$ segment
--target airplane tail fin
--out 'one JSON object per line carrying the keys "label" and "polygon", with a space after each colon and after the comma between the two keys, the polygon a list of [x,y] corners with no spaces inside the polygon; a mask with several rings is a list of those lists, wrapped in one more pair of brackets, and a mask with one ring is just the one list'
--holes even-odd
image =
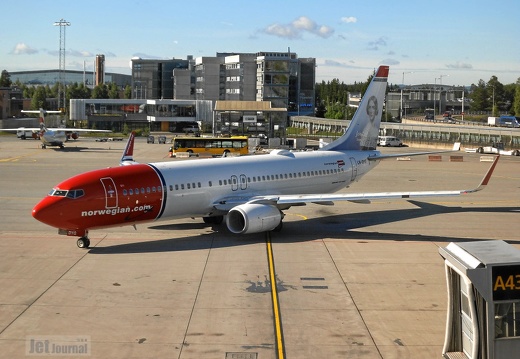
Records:
{"label": "airplane tail fin", "polygon": [[135,135],[135,131],[132,131],[130,135],[121,159],[120,161],[120,165],[122,166],[135,164],[136,163],[133,158],[133,154]]}
{"label": "airplane tail fin", "polygon": [[342,136],[328,145],[324,146],[321,150],[375,150],[376,148],[383,108],[389,70],[389,66],[380,66],[372,79],[348,128]]}
{"label": "airplane tail fin", "polygon": [[42,108],[39,108],[39,110],[23,110],[20,112],[24,113],[28,113],[39,114],[40,131],[40,135],[46,132],[47,128],[45,124],[45,114],[63,114],[63,112],[61,111],[52,111],[46,110]]}
{"label": "airplane tail fin", "polygon": [[45,123],[45,112],[44,110],[40,108],[39,113],[40,116],[39,119],[40,133],[41,135],[45,133],[47,130]]}

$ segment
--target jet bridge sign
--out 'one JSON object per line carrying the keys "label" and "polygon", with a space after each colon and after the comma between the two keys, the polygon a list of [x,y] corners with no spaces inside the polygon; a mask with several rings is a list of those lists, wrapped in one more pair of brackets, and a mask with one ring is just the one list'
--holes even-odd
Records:
{"label": "jet bridge sign", "polygon": [[513,265],[511,266],[496,266],[492,267],[492,287],[493,299],[494,301],[507,300],[520,300],[520,265]]}

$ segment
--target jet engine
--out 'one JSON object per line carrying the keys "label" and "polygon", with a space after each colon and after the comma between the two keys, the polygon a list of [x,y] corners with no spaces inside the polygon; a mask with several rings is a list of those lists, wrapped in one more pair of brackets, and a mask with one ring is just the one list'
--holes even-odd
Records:
{"label": "jet engine", "polygon": [[282,212],[276,207],[271,205],[250,203],[246,203],[232,208],[228,213],[226,217],[226,223],[229,230],[233,233],[237,234],[256,233],[270,231],[276,228],[282,222]]}

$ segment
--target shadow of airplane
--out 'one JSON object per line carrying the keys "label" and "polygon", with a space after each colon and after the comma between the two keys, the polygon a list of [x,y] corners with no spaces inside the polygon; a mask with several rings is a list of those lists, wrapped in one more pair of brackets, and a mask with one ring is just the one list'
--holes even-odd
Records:
{"label": "shadow of airplane", "polygon": [[113,149],[111,148],[91,147],[71,146],[67,146],[67,144],[65,144],[63,148],[57,147],[48,147],[48,149],[52,149],[58,152],[81,152],[85,151],[92,152],[100,152],[115,151],[120,152],[123,150],[117,148]]}
{"label": "shadow of airplane", "polygon": [[[343,239],[347,240],[352,239],[363,241],[390,240],[395,241],[430,241],[446,243],[453,242],[463,242],[473,240],[493,240],[482,238],[464,238],[415,234],[388,233],[356,231],[356,229],[378,225],[391,223],[441,214],[468,213],[493,213],[497,214],[512,213],[520,213],[520,207],[449,207],[433,204],[409,200],[413,204],[420,208],[390,210],[370,212],[351,213],[320,217],[300,221],[286,222],[281,232],[273,232],[271,237],[274,242],[285,243],[294,243],[311,241],[323,238]],[[222,225],[212,225],[213,232],[196,236],[183,237],[123,244],[105,247],[92,247],[88,253],[97,254],[169,252],[232,247],[248,244],[265,242],[265,235],[261,233],[242,235],[233,235]],[[148,228],[158,230],[179,231],[198,228],[203,229],[209,226],[203,223],[182,223],[180,224],[169,224],[153,226]],[[520,240],[505,240],[509,243],[520,243]]]}

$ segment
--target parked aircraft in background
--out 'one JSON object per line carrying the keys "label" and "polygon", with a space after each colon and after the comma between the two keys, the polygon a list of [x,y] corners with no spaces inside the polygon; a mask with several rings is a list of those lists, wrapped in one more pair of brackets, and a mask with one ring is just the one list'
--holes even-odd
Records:
{"label": "parked aircraft in background", "polygon": [[25,135],[31,133],[31,137],[40,139],[42,143],[40,147],[45,148],[48,146],[55,146],[63,148],[65,143],[69,138],[76,139],[78,138],[80,132],[101,132],[108,133],[113,131],[105,130],[82,129],[61,127],[55,128],[47,128],[45,124],[45,114],[59,114],[63,112],[59,111],[49,111],[40,108],[39,110],[22,110],[23,113],[36,113],[40,114],[39,120],[40,124],[40,128],[28,128],[22,127],[15,129],[0,129],[0,131],[12,132],[16,130],[17,134],[24,133],[24,136],[19,136],[22,140],[29,136]]}
{"label": "parked aircraft in background", "polygon": [[479,191],[487,185],[498,158],[493,163],[481,183],[473,189],[434,191],[365,193],[334,193],[357,181],[381,160],[392,158],[432,153],[447,152],[443,151],[389,155],[381,154],[376,148],[387,82],[389,67],[381,65],[375,74],[348,129],[343,136],[316,151],[292,152],[285,150],[275,150],[267,155],[262,155],[140,164],[133,160],[134,134],[130,136],[119,167],[99,169],[74,176],[56,185],[49,194],[33,208],[32,214],[35,219],[59,229],[59,233],[79,237],[76,244],[81,248],[90,247],[89,230],[178,218],[201,217],[206,223],[219,224],[225,219],[228,230],[234,234],[255,233],[282,229],[283,211],[291,207],[312,203],[329,205],[336,201],[366,202],[373,199],[426,197],[435,196],[455,196]]}

